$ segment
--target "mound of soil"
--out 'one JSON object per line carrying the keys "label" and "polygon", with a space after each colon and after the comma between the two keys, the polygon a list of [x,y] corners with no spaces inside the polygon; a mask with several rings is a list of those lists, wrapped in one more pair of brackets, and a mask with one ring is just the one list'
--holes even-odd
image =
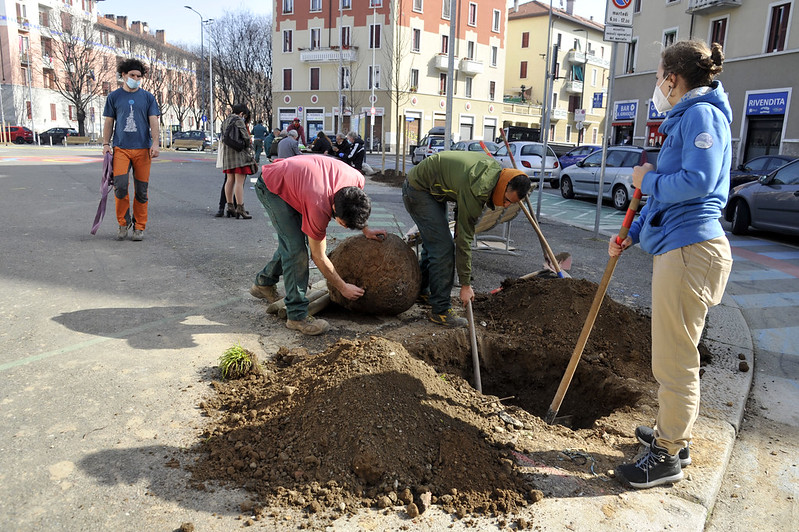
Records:
{"label": "mound of soil", "polygon": [[406,174],[404,174],[400,171],[393,169],[386,169],[369,176],[370,179],[376,182],[387,184],[391,186],[400,187],[406,178]]}

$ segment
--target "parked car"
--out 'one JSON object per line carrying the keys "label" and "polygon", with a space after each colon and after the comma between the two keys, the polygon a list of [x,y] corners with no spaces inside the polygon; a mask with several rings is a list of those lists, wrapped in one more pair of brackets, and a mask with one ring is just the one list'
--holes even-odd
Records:
{"label": "parked car", "polygon": [[469,140],[463,140],[453,144],[452,150],[459,151],[484,151],[479,142],[483,142],[488,150],[492,155],[499,149],[499,145],[491,141]]}
{"label": "parked car", "polygon": [[[519,126],[508,126],[504,128],[506,137],[509,142],[523,141],[534,142],[540,142],[540,129],[536,128],[531,128]],[[497,143],[502,143],[503,139],[500,135],[496,140]]]}
{"label": "parked car", "polygon": [[768,174],[789,162],[796,159],[796,157],[784,155],[764,155],[752,159],[745,163],[739,165],[737,169],[730,172],[730,190],[741,184],[758,180],[762,176]]}
{"label": "parked car", "polygon": [[58,127],[54,128],[51,128],[42,133],[39,134],[39,140],[40,144],[63,144],[66,137],[71,136],[79,136],[79,132],[73,128]]}
{"label": "parked car", "polygon": [[198,130],[189,130],[191,131],[177,132],[173,134],[172,144],[175,150],[177,151],[181,149],[203,151],[211,146],[211,142],[210,138],[206,132]]}
{"label": "parked car", "polygon": [[32,144],[34,140],[33,132],[25,126],[5,126],[6,139],[17,144],[21,144],[25,143]]}
{"label": "parked car", "polygon": [[411,162],[415,165],[420,163],[422,160],[443,150],[445,142],[445,136],[429,135],[423,138],[413,151],[411,158]]}
{"label": "parked car", "polygon": [[725,219],[732,223],[732,233],[736,235],[744,234],[750,226],[760,229],[795,235],[799,235],[799,160],[794,160],[761,177],[756,181],[743,184],[734,188],[729,198],[724,215]]}
{"label": "parked car", "polygon": [[[524,171],[532,180],[538,180],[541,170],[541,161],[543,153],[543,144],[538,142],[532,142],[523,141],[519,142],[509,142],[510,152],[514,157],[518,168]],[[561,169],[556,155],[550,147],[547,147],[547,153],[545,165],[544,179],[549,182],[551,186],[556,187],[560,176]],[[506,146],[501,144],[494,155],[495,159],[499,162],[503,168],[512,168],[513,166]]]}
{"label": "parked car", "polygon": [[[634,192],[632,184],[632,171],[634,166],[641,164],[642,160],[642,153],[647,152],[647,161],[657,167],[657,156],[659,148],[643,148],[635,146],[614,146],[608,148],[602,196],[606,199],[611,199],[614,207],[619,210],[626,210]],[[581,161],[562,170],[560,178],[560,189],[563,198],[572,199],[576,194],[597,197],[602,160],[602,152],[598,150]]]}
{"label": "parked car", "polygon": [[602,146],[596,145],[583,145],[574,148],[568,151],[559,157],[559,161],[561,168],[565,168],[580,161],[591,154],[602,149]]}

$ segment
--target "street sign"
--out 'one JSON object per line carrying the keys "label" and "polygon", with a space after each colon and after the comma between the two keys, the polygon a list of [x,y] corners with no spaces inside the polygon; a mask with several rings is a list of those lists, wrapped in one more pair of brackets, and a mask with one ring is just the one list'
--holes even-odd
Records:
{"label": "street sign", "polygon": [[608,25],[627,26],[632,27],[633,23],[633,13],[634,7],[633,0],[608,0],[606,8],[605,24]]}
{"label": "street sign", "polygon": [[201,120],[204,124],[207,120],[207,116],[203,115],[201,118]]}
{"label": "street sign", "polygon": [[370,112],[371,115],[374,116],[376,115],[376,109],[375,107],[371,107]]}
{"label": "street sign", "polygon": [[604,107],[603,106],[603,99],[604,93],[600,92],[596,92],[593,94],[593,98],[592,107],[596,109]]}
{"label": "street sign", "polygon": [[574,118],[575,122],[580,123],[585,121],[586,115],[586,110],[584,109],[575,109],[574,112]]}
{"label": "street sign", "polygon": [[610,42],[632,43],[633,30],[632,27],[616,26],[607,24],[604,29],[604,41]]}

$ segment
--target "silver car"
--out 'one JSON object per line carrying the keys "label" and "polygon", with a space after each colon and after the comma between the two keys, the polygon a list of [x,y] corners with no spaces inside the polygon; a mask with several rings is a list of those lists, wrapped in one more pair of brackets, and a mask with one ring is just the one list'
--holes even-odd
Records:
{"label": "silver car", "polygon": [[445,139],[443,136],[428,135],[422,139],[420,143],[414,149],[412,153],[411,160],[412,164],[417,165],[426,158],[439,152],[444,149]]}
{"label": "silver car", "polygon": [[794,160],[769,174],[760,177],[758,181],[746,183],[734,188],[729,198],[725,213],[725,219],[732,223],[732,233],[737,235],[746,233],[749,226],[759,229],[768,230],[786,234],[799,235],[799,160]]}
{"label": "silver car", "polygon": [[[642,164],[646,152],[646,161],[656,166],[659,148],[643,148],[635,146],[616,146],[608,148],[602,196],[606,199],[611,199],[614,207],[619,210],[626,210],[634,192],[632,184],[632,175],[633,167]],[[597,151],[579,162],[566,168],[561,171],[560,184],[561,195],[565,198],[570,199],[577,195],[583,195],[596,197],[598,193],[600,173],[602,160],[602,151]]]}
{"label": "silver car", "polygon": [[[518,169],[524,171],[532,180],[538,180],[541,172],[541,161],[543,153],[543,144],[538,142],[523,141],[509,142],[510,151],[516,162]],[[547,155],[545,165],[544,178],[552,186],[557,186],[557,184],[561,171],[557,156],[551,147],[547,146]],[[506,146],[501,145],[494,155],[495,159],[499,162],[503,168],[512,168],[513,166]]]}

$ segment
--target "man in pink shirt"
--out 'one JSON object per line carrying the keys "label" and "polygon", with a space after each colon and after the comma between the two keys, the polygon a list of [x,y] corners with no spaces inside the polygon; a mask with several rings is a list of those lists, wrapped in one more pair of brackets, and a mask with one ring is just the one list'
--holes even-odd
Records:
{"label": "man in pink shirt", "polygon": [[257,276],[249,292],[255,297],[273,302],[280,298],[275,286],[282,274],[286,291],[287,327],[309,335],[317,335],[326,332],[330,326],[325,320],[315,319],[307,315],[308,300],[305,296],[309,278],[308,248],[314,262],[329,283],[336,287],[343,296],[353,300],[363,296],[363,288],[345,282],[338,274],[326,254],[326,228],[333,217],[342,227],[361,230],[367,238],[380,240],[386,236],[386,231],[369,229],[367,223],[371,210],[371,202],[363,191],[364,179],[360,172],[335,158],[322,155],[305,155],[275,161],[273,164],[263,166],[262,173],[255,186],[257,196],[266,209],[278,236],[278,247],[272,259]]}

